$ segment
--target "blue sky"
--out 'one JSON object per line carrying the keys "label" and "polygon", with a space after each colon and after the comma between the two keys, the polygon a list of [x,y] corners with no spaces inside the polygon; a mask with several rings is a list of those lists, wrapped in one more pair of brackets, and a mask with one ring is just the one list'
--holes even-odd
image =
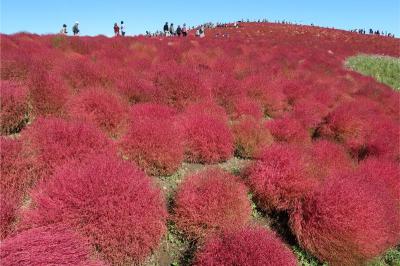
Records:
{"label": "blue sky", "polygon": [[283,19],[294,22],[346,29],[357,28],[372,28],[391,32],[400,35],[400,0],[305,0],[301,1],[289,0],[224,0],[220,1],[216,0],[187,1],[167,0],[162,1],[156,0],[143,1],[115,0],[108,1],[104,0],[1,0],[1,19],[0,32],[9,34],[22,31],[42,34],[49,33],[57,33],[63,23],[68,25],[69,32],[74,21],[79,20],[82,35],[94,35],[103,34],[109,36],[113,34],[113,24],[123,19],[127,25],[128,34],[136,34],[143,33],[147,30],[154,31],[161,28],[166,21],[172,22],[176,25],[186,23],[190,25],[196,25],[209,21],[215,22],[219,21],[226,22],[249,18],[253,19],[266,18],[271,21]]}

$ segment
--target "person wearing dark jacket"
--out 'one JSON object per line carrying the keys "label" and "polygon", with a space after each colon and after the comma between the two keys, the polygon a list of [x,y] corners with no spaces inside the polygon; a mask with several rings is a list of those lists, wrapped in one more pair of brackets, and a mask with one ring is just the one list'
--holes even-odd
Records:
{"label": "person wearing dark jacket", "polygon": [[176,31],[176,33],[178,36],[179,37],[180,37],[182,33],[182,29],[179,24]]}
{"label": "person wearing dark jacket", "polygon": [[79,22],[78,21],[76,22],[75,23],[72,29],[74,36],[75,36],[79,35],[79,31],[80,33],[79,28]]}
{"label": "person wearing dark jacket", "polygon": [[167,35],[169,34],[169,26],[168,22],[166,22],[163,28],[164,34]]}

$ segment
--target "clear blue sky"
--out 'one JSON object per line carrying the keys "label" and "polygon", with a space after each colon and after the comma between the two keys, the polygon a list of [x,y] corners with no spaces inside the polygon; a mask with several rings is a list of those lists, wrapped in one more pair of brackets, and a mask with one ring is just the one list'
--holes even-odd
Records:
{"label": "clear blue sky", "polygon": [[213,0],[190,1],[166,0],[162,1],[154,0],[131,1],[127,0],[1,0],[1,23],[0,32],[9,34],[22,31],[42,34],[49,33],[57,33],[63,23],[67,24],[70,32],[72,25],[77,19],[80,23],[80,27],[82,35],[95,35],[99,34],[112,35],[113,31],[113,23],[122,20],[126,21],[128,34],[134,34],[143,33],[147,30],[154,31],[161,28],[166,21],[172,22],[176,25],[186,23],[190,25],[197,25],[204,22],[228,22],[243,19],[253,19],[266,18],[271,21],[283,19],[294,22],[346,29],[359,28],[372,28],[391,32],[400,35],[400,0],[263,0]]}

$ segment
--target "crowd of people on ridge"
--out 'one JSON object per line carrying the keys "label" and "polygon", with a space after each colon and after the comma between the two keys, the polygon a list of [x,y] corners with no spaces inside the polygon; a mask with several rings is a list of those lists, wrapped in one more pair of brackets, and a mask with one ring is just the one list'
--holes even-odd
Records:
{"label": "crowd of people on ridge", "polygon": [[[201,25],[196,27],[188,27],[185,22],[182,27],[179,24],[175,30],[175,28],[173,23],[166,22],[161,30],[156,31],[155,33],[151,33],[150,31],[146,31],[145,36],[152,37],[159,37],[163,36],[168,37],[174,36],[181,37],[187,37],[190,30],[195,30],[195,37],[205,38],[205,29],[218,28],[226,28],[230,27],[239,28],[241,23],[245,22],[249,23],[253,22],[264,23],[270,22],[266,19],[251,20],[249,19],[245,20],[243,19],[232,23],[218,23],[214,24],[210,22]],[[350,32],[373,35],[385,36],[394,38],[396,36],[394,34],[378,30],[374,30],[371,28],[368,32],[364,29],[358,29],[350,30]],[[114,32],[114,36],[126,36],[126,24],[122,20],[119,25],[115,22],[113,28]],[[78,36],[80,32],[79,27],[79,23],[80,22],[76,21],[72,28],[73,35]],[[302,25],[300,24],[294,23],[283,20],[281,21],[273,21],[277,24],[294,25]],[[65,23],[59,33],[63,35],[68,35],[67,26]],[[315,26],[312,22],[309,26]]]}
{"label": "crowd of people on ridge", "polygon": [[368,32],[364,29],[355,29],[350,31],[353,32],[361,34],[364,34],[375,35],[391,37],[395,37],[395,35],[391,33],[386,32],[377,30],[373,30],[371,27]]}

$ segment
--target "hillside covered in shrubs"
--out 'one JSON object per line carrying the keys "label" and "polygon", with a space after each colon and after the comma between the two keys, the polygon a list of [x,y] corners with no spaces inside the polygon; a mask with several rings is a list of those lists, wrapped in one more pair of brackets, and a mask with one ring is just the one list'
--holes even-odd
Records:
{"label": "hillside covered in shrubs", "polygon": [[399,91],[346,67],[346,60],[361,53],[400,58],[400,39],[366,35],[324,28],[264,23],[243,23],[240,28],[218,28],[207,30],[206,38],[150,37],[74,37],[29,34],[1,35],[1,96],[0,259],[2,265],[345,265],[393,265],[400,262],[400,105]]}

